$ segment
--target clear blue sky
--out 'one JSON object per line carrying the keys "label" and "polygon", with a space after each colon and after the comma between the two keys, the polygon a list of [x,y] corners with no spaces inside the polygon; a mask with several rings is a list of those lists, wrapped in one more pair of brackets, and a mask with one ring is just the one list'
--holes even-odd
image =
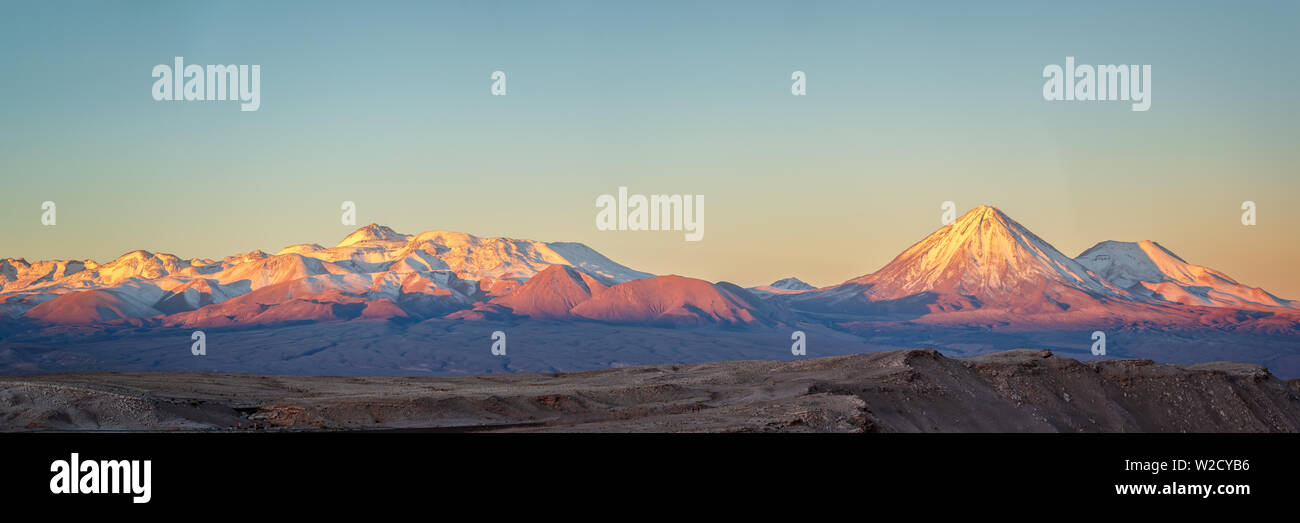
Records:
{"label": "clear blue sky", "polygon": [[[380,222],[407,233],[438,229],[546,240],[582,241],[633,268],[753,285],[792,275],[822,286],[873,271],[938,226],[939,202],[996,205],[1072,257],[1098,241],[1154,239],[1186,258],[1288,297],[1300,298],[1297,264],[1298,124],[1297,2],[998,2],[523,2],[27,2],[8,6],[0,23],[0,221],[0,257],[109,259],[137,247],[201,258],[307,242],[333,244],[351,231],[338,222],[340,201],[357,201],[361,223]],[[679,233],[604,233],[594,229],[594,198],[623,186],[635,193],[706,194],[706,239],[688,244]],[[1042,68],[1068,56],[1084,63],[1151,64],[1154,90],[1151,111],[1139,114],[1121,103],[1047,103],[1041,98]],[[229,102],[155,103],[150,69],[177,56],[196,64],[260,64],[262,109],[248,114]],[[1243,199],[1260,204],[1259,226],[1244,229],[1237,219]],[[494,69],[508,73],[509,96],[493,98],[488,91]],[[40,202],[59,203],[59,225],[40,227]],[[807,72],[809,96],[790,96],[790,73]]]}

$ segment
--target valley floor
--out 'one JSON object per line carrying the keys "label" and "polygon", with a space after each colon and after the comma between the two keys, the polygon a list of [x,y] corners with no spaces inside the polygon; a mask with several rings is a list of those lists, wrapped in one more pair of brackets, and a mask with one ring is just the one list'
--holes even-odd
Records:
{"label": "valley floor", "polygon": [[164,372],[38,374],[0,377],[0,431],[80,430],[219,431],[312,430],[666,432],[1300,432],[1300,380],[1282,381],[1257,365],[1218,362],[1181,367],[1132,358],[1082,362],[1039,350],[1018,350],[954,359],[928,348],[786,361],[748,361],[640,366],[560,374],[517,373],[454,377],[336,377]]}
{"label": "valley floor", "polygon": [[[419,322],[367,320],[206,329],[206,356],[191,355],[193,329],[114,327],[41,329],[34,332],[0,333],[0,375],[78,372],[187,372],[327,376],[464,376],[500,373],[558,373],[671,363],[684,364],[742,360],[789,361],[806,358],[791,355],[792,332],[804,331],[808,357],[836,356],[913,348],[934,348],[951,357],[966,357],[1021,348],[1042,349],[1082,361],[1121,358],[1147,358],[1158,362],[1188,365],[1217,361],[1230,361],[1262,365],[1281,378],[1300,378],[1300,335],[1238,331],[1120,328],[1108,330],[1105,356],[1092,356],[1092,328],[1029,330],[945,327],[903,322],[857,322],[848,330],[803,323],[796,326],[728,328],[709,326],[671,328],[591,322],[541,321],[498,322],[432,319]],[[491,354],[496,331],[506,334],[507,355]]]}

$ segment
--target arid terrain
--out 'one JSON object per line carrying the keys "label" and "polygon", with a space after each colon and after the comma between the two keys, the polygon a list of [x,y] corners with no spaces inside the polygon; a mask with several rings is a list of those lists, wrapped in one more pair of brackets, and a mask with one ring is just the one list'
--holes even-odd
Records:
{"label": "arid terrain", "polygon": [[1257,365],[1216,362],[1182,367],[1133,358],[1082,362],[1038,350],[1017,350],[964,358],[948,358],[929,348],[792,361],[738,361],[681,365],[655,365],[559,374],[498,374],[462,377],[325,377],[201,373],[67,373],[0,377],[0,431],[86,430],[215,431],[316,430],[644,432],[1300,432],[1300,380],[1282,381]]}

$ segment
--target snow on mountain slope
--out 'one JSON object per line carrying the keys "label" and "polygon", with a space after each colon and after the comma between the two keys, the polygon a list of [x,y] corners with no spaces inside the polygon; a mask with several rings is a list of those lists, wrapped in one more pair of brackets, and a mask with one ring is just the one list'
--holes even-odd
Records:
{"label": "snow on mountain slope", "polygon": [[164,324],[185,327],[196,327],[244,324],[260,324],[299,320],[314,320],[349,319],[359,316],[364,308],[364,294],[369,289],[365,281],[334,275],[318,275],[273,283],[236,297],[191,311],[173,314],[165,318]]}
{"label": "snow on mountain slope", "polygon": [[204,278],[196,278],[168,291],[154,304],[154,308],[166,314],[192,310],[208,305],[224,301],[239,294],[220,285],[216,280]]}
{"label": "snow on mountain slope", "polygon": [[0,292],[24,289],[66,278],[79,273],[88,268],[94,269],[98,266],[92,261],[60,260],[39,261],[32,264],[23,259],[9,259],[0,260]]}
{"label": "snow on mountain slope", "polygon": [[372,223],[357,230],[346,237],[336,247],[345,247],[364,242],[382,241],[403,242],[407,241],[408,235],[397,233],[388,227]]}
{"label": "snow on mountain slope", "polygon": [[1137,296],[1187,305],[1246,308],[1295,308],[1295,302],[1278,298],[1261,289],[1240,284],[1222,272],[1202,266],[1190,264],[1175,254],[1154,241],[1147,240],[1138,242],[1103,241],[1080,254],[1075,260],[1099,276]]}
{"label": "snow on mountain slope", "polygon": [[908,249],[876,273],[849,281],[873,285],[873,295],[882,299],[900,298],[926,291],[994,298],[1017,299],[1022,288],[1036,288],[1044,279],[1080,290],[1105,295],[1117,295],[1114,290],[1087,273],[1088,270],[992,206],[981,206],[973,209],[951,224],[942,228]]}
{"label": "snow on mountain slope", "polygon": [[260,250],[256,250],[248,252],[229,256],[222,259],[219,268],[226,268],[234,265],[256,261],[269,257],[270,255]]}
{"label": "snow on mountain slope", "polygon": [[35,306],[43,302],[54,298],[60,296],[59,294],[43,293],[12,293],[10,294],[0,295],[0,317],[13,319],[18,318]]}
{"label": "snow on mountain slope", "polygon": [[749,291],[724,282],[716,284],[679,276],[657,277],[624,267],[582,244],[494,238],[437,230],[410,236],[373,223],[356,230],[332,248],[310,243],[287,246],[273,256],[259,250],[214,260],[185,260],[169,254],[132,251],[110,262],[0,260],[0,315],[47,323],[95,323],[142,317],[153,324],[196,326],[403,317],[588,319],[593,321],[668,324],[741,324],[787,322],[792,317],[786,309],[853,321],[950,321],[972,325],[1005,325],[1012,322],[1049,324],[1067,314],[1080,323],[1097,324],[1101,319],[1158,324],[1178,315],[1181,324],[1226,325],[1241,320],[1232,314],[1210,314],[1204,307],[1295,309],[1295,303],[1240,284],[1220,272],[1187,263],[1155,242],[1103,242],[1072,260],[995,208],[977,207],[913,245],[876,272],[819,290],[792,277]]}
{"label": "snow on mountain slope", "polygon": [[330,263],[325,263],[318,259],[298,254],[280,254],[233,265],[208,276],[222,285],[238,285],[243,287],[245,292],[276,284],[324,274],[345,274],[349,271]]}
{"label": "snow on mountain slope", "polygon": [[311,253],[319,251],[326,250],[326,248],[318,244],[313,243],[309,244],[298,244],[285,247],[276,253],[277,255],[286,254],[298,254]]}
{"label": "snow on mountain slope", "polygon": [[162,253],[156,254],[141,250],[136,250],[123,255],[116,259],[100,266],[93,271],[84,271],[80,274],[90,277],[93,272],[93,281],[100,286],[112,286],[134,278],[143,279],[155,279],[184,270],[190,266],[190,262],[181,259],[173,255]]}
{"label": "snow on mountain slope", "polygon": [[[838,286],[782,297],[797,308],[813,311],[876,312],[901,313],[907,315],[988,308],[1024,313],[1053,313],[1096,304],[1100,301],[1125,299],[1125,291],[1098,279],[1085,268],[994,207],[979,206],[910,247],[877,272],[849,280]],[[886,307],[877,302],[895,302]]]}
{"label": "snow on mountain slope", "polygon": [[772,283],[769,286],[773,288],[787,290],[811,290],[815,288],[813,286],[793,277],[785,278]]}
{"label": "snow on mountain slope", "polygon": [[102,322],[130,318],[150,317],[160,313],[148,303],[132,297],[128,294],[111,290],[92,290],[66,293],[37,305],[25,313],[24,317],[46,323],[61,324],[80,324]]}
{"label": "snow on mountain slope", "polygon": [[653,274],[630,269],[615,262],[584,244],[573,242],[551,242],[545,244],[550,250],[566,260],[568,264],[578,268],[589,274],[599,276],[620,283],[654,276]]}
{"label": "snow on mountain slope", "polygon": [[295,254],[334,263],[357,272],[379,272],[384,271],[409,272],[451,271],[461,278],[475,280],[487,278],[524,281],[553,265],[571,265],[591,274],[619,282],[652,276],[648,273],[632,270],[613,261],[583,244],[566,242],[544,242],[506,238],[483,238],[465,233],[435,230],[413,235],[399,234],[386,227],[370,224],[351,234],[335,247],[325,248],[315,244],[304,244],[287,247],[279,254]]}
{"label": "snow on mountain slope", "polygon": [[431,258],[439,259],[450,270],[458,274],[492,278],[526,280],[553,265],[571,265],[591,274],[619,282],[652,276],[647,273],[632,270],[613,261],[582,244],[563,242],[550,243],[506,238],[480,238],[469,234],[443,231],[428,231],[412,238],[403,258],[408,261],[411,256],[427,261]]}
{"label": "snow on mountain slope", "polygon": [[[214,260],[185,260],[169,254],[135,250],[101,266],[92,261],[44,261],[29,263],[20,259],[0,259],[0,312],[9,317],[22,316],[41,303],[66,294],[92,290],[112,290],[108,295],[94,294],[58,302],[27,318],[38,321],[59,316],[48,311],[59,304],[105,301],[108,314],[77,313],[88,321],[110,318],[181,314],[216,305],[261,289],[307,279],[312,286],[324,286],[318,293],[345,293],[363,300],[389,300],[365,317],[393,316],[392,306],[419,316],[441,315],[511,293],[524,281],[554,265],[568,265],[612,283],[651,276],[622,266],[582,244],[542,242],[504,238],[481,238],[463,233],[433,230],[417,235],[405,235],[373,223],[354,231],[333,248],[314,244],[289,245],[273,256],[259,250]],[[297,308],[310,317],[340,316],[334,311],[312,310],[300,304]],[[250,311],[224,310],[232,317],[251,319]],[[112,299],[127,300],[132,306],[118,304]]]}
{"label": "snow on mountain slope", "polygon": [[815,287],[802,281],[797,278],[791,277],[778,280],[770,284],[752,287],[747,290],[759,295],[782,294],[788,294],[801,292],[815,289]]}

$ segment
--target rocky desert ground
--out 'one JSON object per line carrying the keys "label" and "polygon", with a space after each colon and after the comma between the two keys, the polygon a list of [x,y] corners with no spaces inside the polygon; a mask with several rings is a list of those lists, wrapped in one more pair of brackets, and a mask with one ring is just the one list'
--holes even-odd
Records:
{"label": "rocky desert ground", "polygon": [[202,373],[67,373],[0,377],[0,431],[345,431],[656,432],[1300,432],[1300,380],[1281,381],[1261,366],[1231,363],[1178,366],[1131,358],[1082,362],[1038,350],[1016,350],[966,358],[949,358],[930,348],[789,361],[738,361],[682,365],[654,365],[561,374],[499,374],[464,377],[319,377]]}

